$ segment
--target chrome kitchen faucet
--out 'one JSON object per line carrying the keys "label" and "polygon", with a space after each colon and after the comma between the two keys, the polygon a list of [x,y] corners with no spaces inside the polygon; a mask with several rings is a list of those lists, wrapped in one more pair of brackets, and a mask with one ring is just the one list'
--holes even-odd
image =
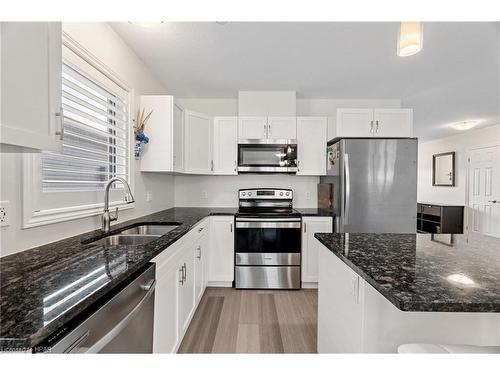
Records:
{"label": "chrome kitchen faucet", "polygon": [[117,181],[121,182],[127,190],[127,194],[125,197],[125,202],[128,204],[134,203],[135,201],[129,185],[125,179],[118,177],[113,177],[107,182],[105,190],[104,199],[104,212],[101,218],[102,230],[106,233],[110,231],[110,222],[118,220],[118,207],[116,207],[115,215],[113,217],[109,212],[109,191],[112,184]]}

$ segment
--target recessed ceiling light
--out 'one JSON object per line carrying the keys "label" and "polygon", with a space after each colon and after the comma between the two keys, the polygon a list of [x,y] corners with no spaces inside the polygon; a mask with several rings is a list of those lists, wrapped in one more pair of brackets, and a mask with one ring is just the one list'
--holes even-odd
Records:
{"label": "recessed ceiling light", "polygon": [[146,28],[153,28],[161,26],[164,22],[165,21],[155,21],[151,22],[147,21],[145,22],[141,21],[137,22],[133,21],[128,22],[134,25]]}
{"label": "recessed ceiling light", "polygon": [[450,281],[464,285],[474,285],[475,283],[472,279],[465,275],[461,274],[454,274],[447,276],[447,278]]}
{"label": "recessed ceiling light", "polygon": [[462,131],[470,129],[474,127],[478,124],[478,121],[474,120],[470,120],[468,121],[463,121],[452,124],[451,127],[452,127],[457,130],[461,130]]}
{"label": "recessed ceiling light", "polygon": [[423,27],[421,22],[401,22],[398,37],[397,55],[401,57],[411,56],[417,53],[422,49],[423,45]]}

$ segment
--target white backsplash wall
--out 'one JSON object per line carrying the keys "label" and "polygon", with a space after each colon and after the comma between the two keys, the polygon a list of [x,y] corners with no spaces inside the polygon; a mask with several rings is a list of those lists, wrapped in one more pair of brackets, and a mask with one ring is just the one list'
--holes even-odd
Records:
{"label": "white backsplash wall", "polygon": [[235,176],[214,176],[182,175],[175,176],[175,206],[182,207],[191,207],[195,206],[212,207],[236,207],[238,203],[237,189],[262,187],[271,188],[289,188],[293,189],[294,197],[293,207],[317,207],[317,185],[319,182],[319,177],[313,177],[286,175],[267,175],[243,174]]}

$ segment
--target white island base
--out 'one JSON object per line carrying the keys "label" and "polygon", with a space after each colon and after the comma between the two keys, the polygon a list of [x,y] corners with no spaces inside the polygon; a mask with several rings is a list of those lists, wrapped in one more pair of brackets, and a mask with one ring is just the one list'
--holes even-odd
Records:
{"label": "white island base", "polygon": [[399,310],[389,301],[328,249],[321,244],[319,257],[318,326],[318,353],[396,353],[399,345],[412,342],[431,343],[462,344],[488,346],[500,346],[500,313],[486,313],[476,312],[472,313],[452,312],[407,312]]}

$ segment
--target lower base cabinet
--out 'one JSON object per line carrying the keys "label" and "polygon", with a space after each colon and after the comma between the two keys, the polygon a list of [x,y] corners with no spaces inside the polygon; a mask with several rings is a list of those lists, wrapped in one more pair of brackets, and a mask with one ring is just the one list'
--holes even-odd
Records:
{"label": "lower base cabinet", "polygon": [[305,287],[307,284],[315,286],[318,281],[318,263],[319,249],[322,245],[314,236],[315,233],[331,233],[333,228],[332,217],[321,217],[309,216],[311,217],[304,216],[302,219],[302,258],[301,262],[302,266],[302,282]]}
{"label": "lower base cabinet", "polygon": [[205,219],[182,238],[152,260],[156,265],[157,284],[155,294],[155,311],[153,353],[175,353],[187,329],[206,287],[204,250],[208,241],[208,234],[209,220]]}

